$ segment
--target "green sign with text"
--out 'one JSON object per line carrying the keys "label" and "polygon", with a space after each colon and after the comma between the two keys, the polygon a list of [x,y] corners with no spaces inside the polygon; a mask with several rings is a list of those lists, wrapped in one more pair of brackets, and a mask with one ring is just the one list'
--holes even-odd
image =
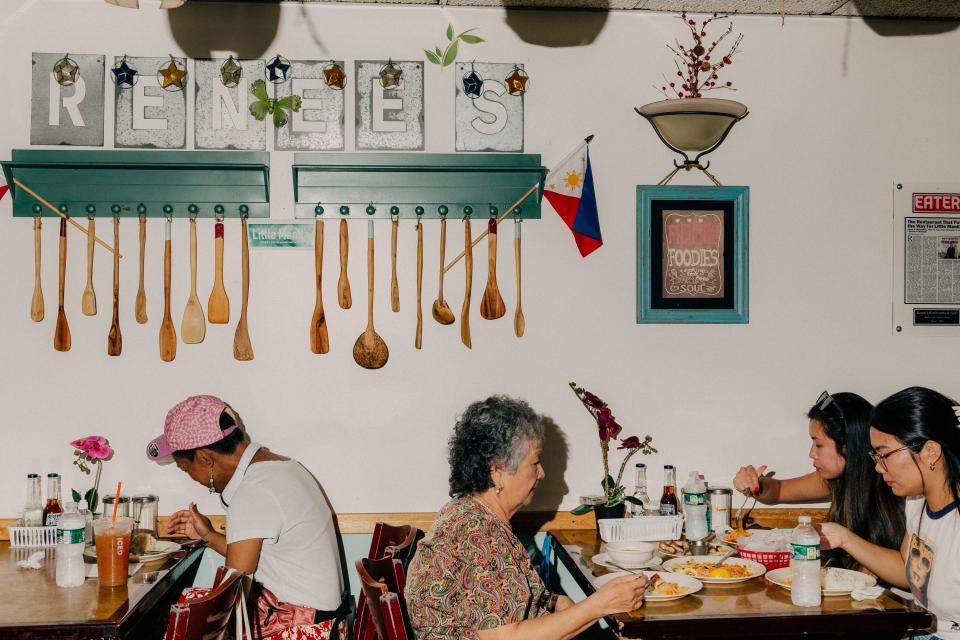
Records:
{"label": "green sign with text", "polygon": [[257,222],[248,224],[248,237],[251,248],[300,249],[313,248],[314,244],[315,230],[314,223],[263,223]]}

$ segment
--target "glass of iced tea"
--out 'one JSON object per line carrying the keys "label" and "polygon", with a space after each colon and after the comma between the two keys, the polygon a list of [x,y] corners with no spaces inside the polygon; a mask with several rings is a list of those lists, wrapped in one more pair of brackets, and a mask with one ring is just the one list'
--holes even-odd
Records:
{"label": "glass of iced tea", "polygon": [[134,522],[132,518],[118,517],[115,522],[109,517],[96,519],[93,523],[99,581],[102,586],[115,586],[126,585],[127,579],[131,539]]}

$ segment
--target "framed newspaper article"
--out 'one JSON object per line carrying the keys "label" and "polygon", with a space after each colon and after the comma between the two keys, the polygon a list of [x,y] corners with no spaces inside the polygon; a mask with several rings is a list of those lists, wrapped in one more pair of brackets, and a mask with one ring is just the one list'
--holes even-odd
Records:
{"label": "framed newspaper article", "polygon": [[749,188],[744,186],[715,187],[644,186],[637,186],[637,323],[748,323],[748,206]]}
{"label": "framed newspaper article", "polygon": [[960,336],[960,183],[904,183],[894,183],[893,240],[893,335]]}

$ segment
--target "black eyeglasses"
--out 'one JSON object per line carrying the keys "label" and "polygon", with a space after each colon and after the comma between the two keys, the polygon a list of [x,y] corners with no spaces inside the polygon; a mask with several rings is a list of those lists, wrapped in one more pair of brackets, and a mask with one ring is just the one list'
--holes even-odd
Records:
{"label": "black eyeglasses", "polygon": [[828,391],[824,390],[820,395],[815,405],[820,411],[825,411],[828,407],[833,406],[839,414],[841,418],[845,421],[845,418],[842,410],[834,398]]}
{"label": "black eyeglasses", "polygon": [[880,465],[884,471],[889,471],[886,460],[890,456],[898,452],[909,448],[909,446],[905,445],[901,447],[883,454],[881,454],[875,449],[871,449],[868,453],[869,456],[874,463],[874,465]]}

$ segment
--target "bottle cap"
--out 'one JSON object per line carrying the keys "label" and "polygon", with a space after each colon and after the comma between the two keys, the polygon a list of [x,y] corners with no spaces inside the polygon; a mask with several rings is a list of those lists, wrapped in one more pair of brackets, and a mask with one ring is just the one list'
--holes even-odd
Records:
{"label": "bottle cap", "polygon": [[646,467],[645,463],[636,463],[636,468],[644,468]]}
{"label": "bottle cap", "polygon": [[64,508],[65,512],[73,512],[78,510],[78,506],[76,502],[68,502],[64,503]]}
{"label": "bottle cap", "polygon": [[47,476],[48,478],[59,477],[59,474],[57,473],[48,473]]}
{"label": "bottle cap", "polygon": [[811,522],[811,516],[807,515],[800,515],[798,521],[801,524],[810,524]]}
{"label": "bottle cap", "polygon": [[672,465],[667,464],[669,465],[664,465],[663,469],[672,469],[675,467]]}
{"label": "bottle cap", "polygon": [[81,499],[78,504],[78,510],[82,511],[86,511],[90,509],[89,508],[88,501],[85,499]]}
{"label": "bottle cap", "polygon": [[37,478],[39,477],[39,475],[35,473],[26,474],[28,479]]}

